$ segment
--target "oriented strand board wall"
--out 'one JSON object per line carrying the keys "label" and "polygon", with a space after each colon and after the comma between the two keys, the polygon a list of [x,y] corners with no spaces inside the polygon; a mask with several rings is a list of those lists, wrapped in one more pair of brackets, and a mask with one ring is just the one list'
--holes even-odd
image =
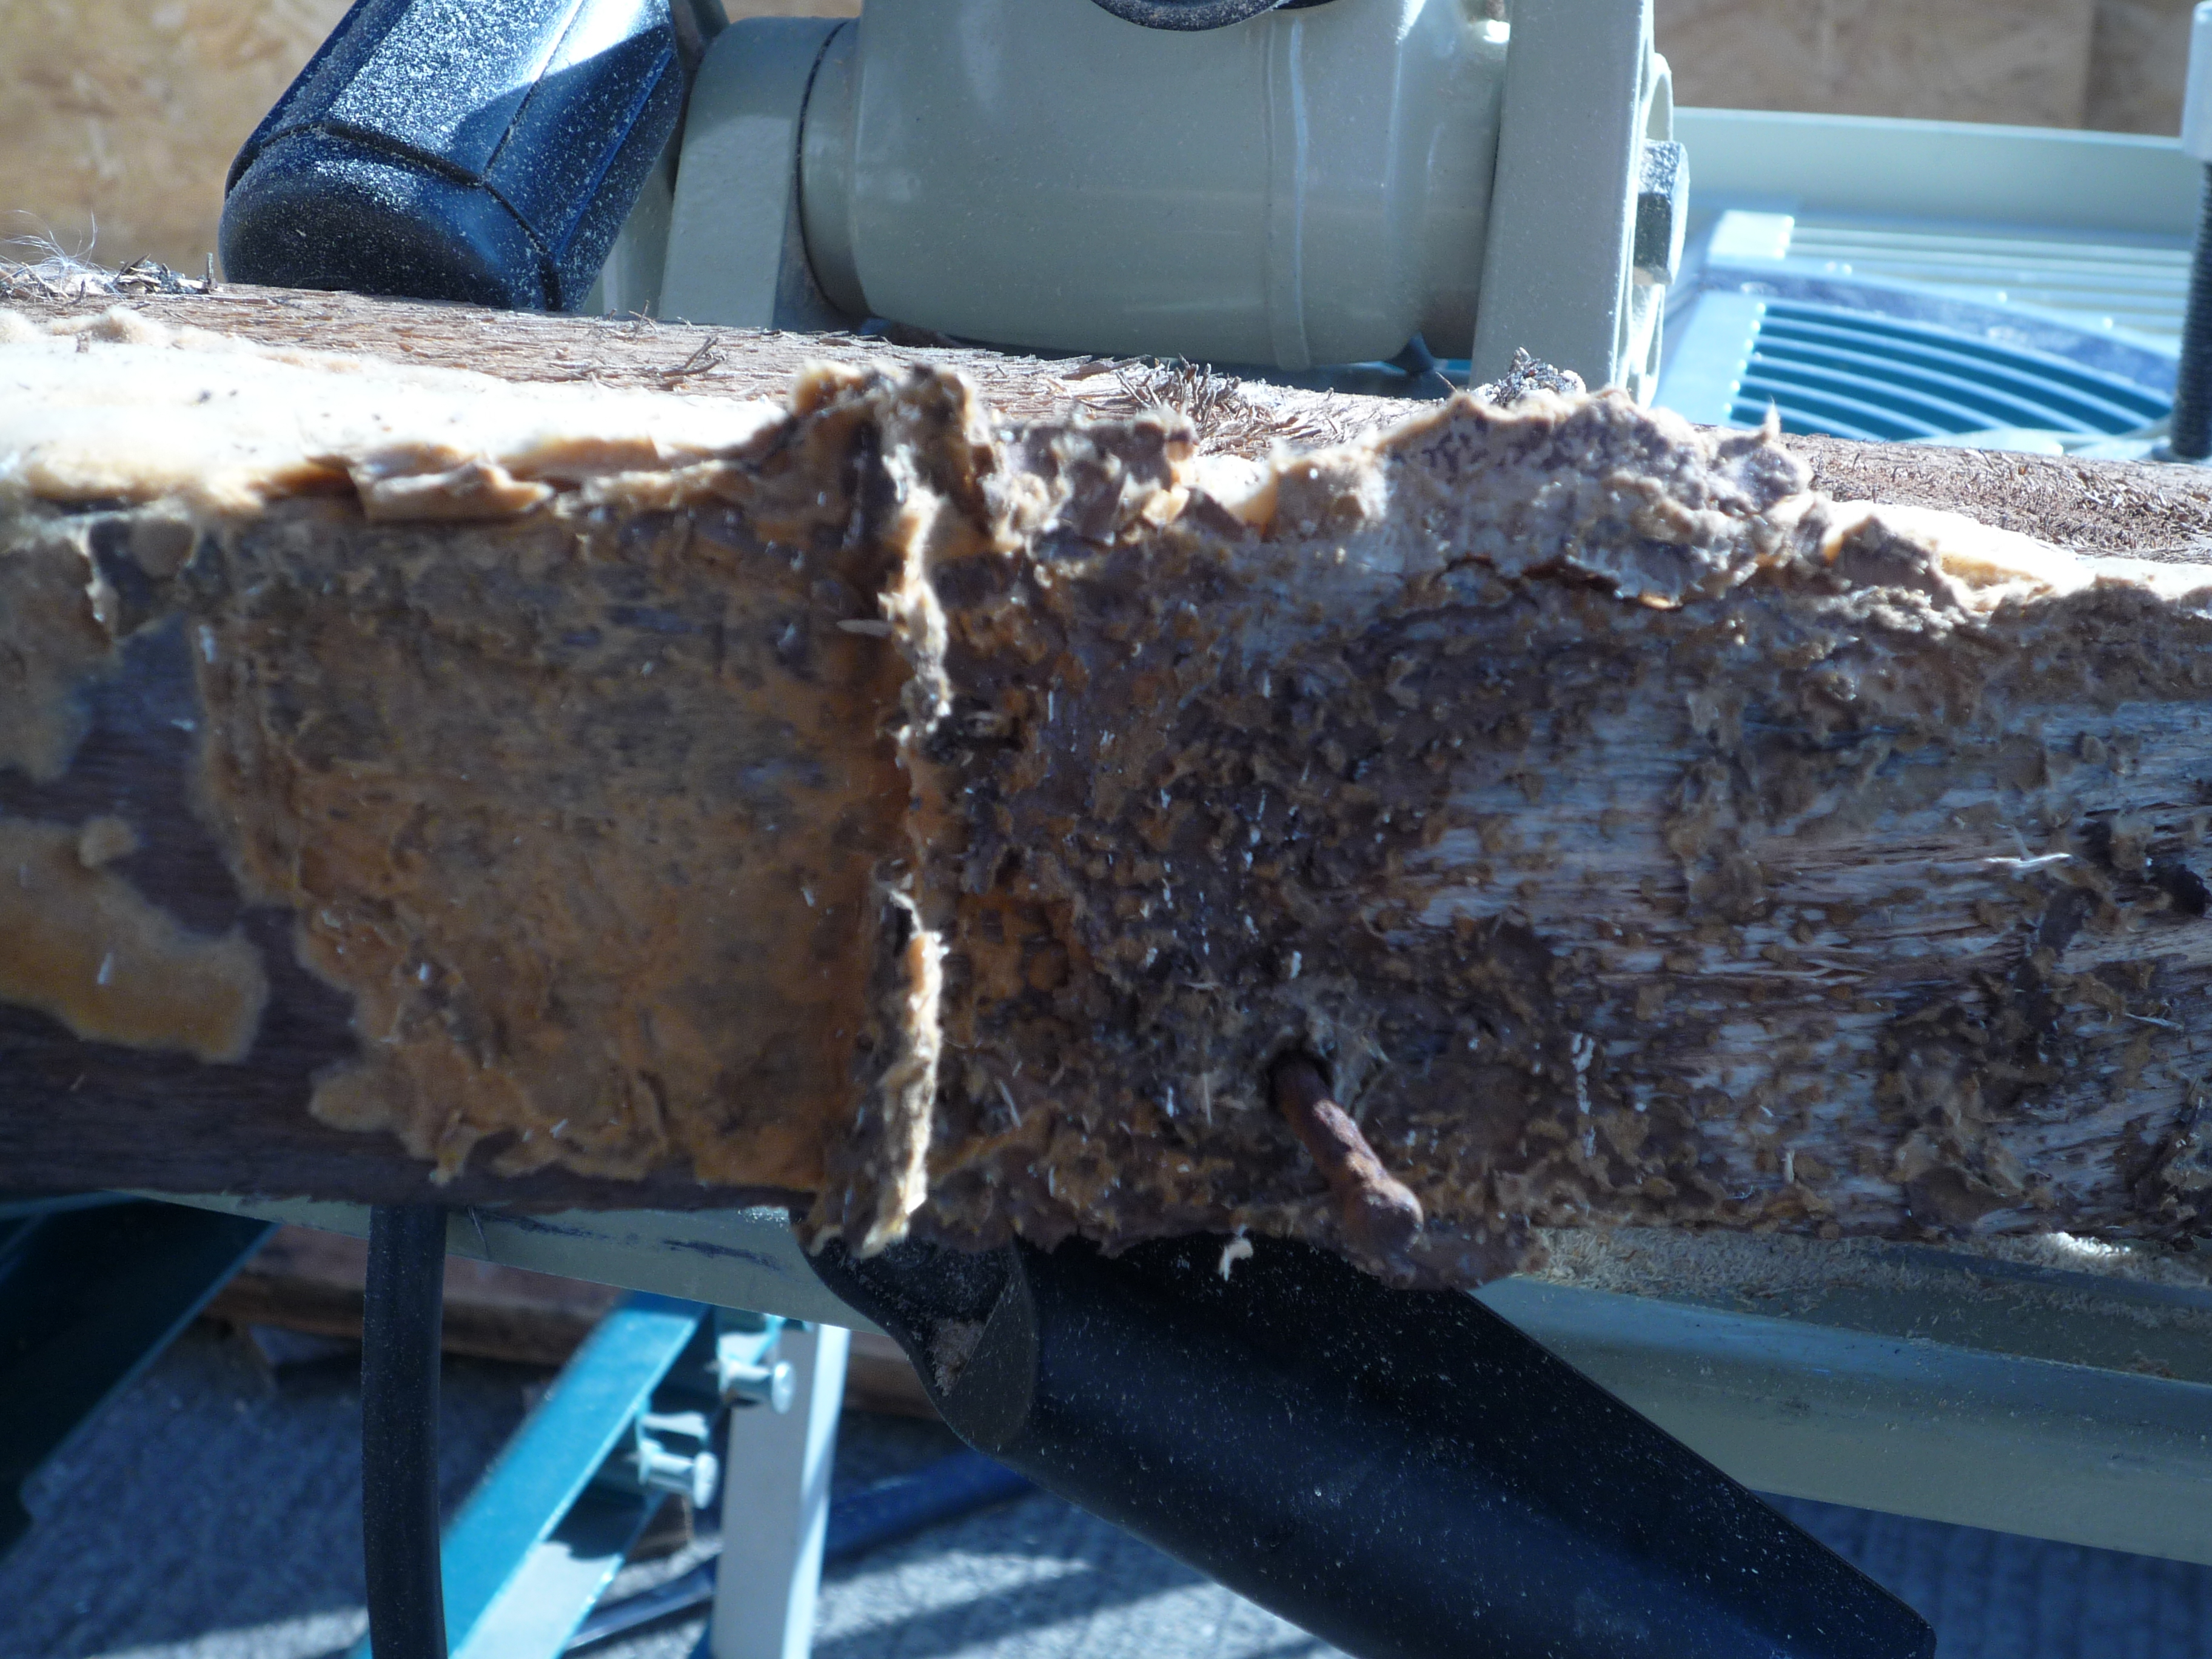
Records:
{"label": "oriented strand board wall", "polygon": [[[347,9],[345,0],[0,0],[0,239],[48,236],[64,250],[112,265],[149,256],[195,276],[215,246],[223,179],[236,150]],[[769,12],[836,15],[857,13],[859,0],[728,0],[732,15]]]}
{"label": "oriented strand board wall", "polygon": [[1678,101],[1687,104],[2059,126],[2165,134],[2178,132],[2191,0],[1657,0],[1657,38],[1674,71]]}
{"label": "oriented strand board wall", "polygon": [[2185,80],[2192,0],[2098,0],[2092,50],[2085,125],[2099,131],[2178,135]]}
{"label": "oriented strand board wall", "polygon": [[64,250],[115,264],[149,255],[196,275],[214,244],[223,177],[241,142],[347,8],[343,0],[0,0],[0,236],[48,235]]}
{"label": "oriented strand board wall", "polygon": [[1676,76],[1678,100],[1683,103],[2070,126],[2081,122],[2088,75],[2094,0],[1658,0],[1658,39]]}

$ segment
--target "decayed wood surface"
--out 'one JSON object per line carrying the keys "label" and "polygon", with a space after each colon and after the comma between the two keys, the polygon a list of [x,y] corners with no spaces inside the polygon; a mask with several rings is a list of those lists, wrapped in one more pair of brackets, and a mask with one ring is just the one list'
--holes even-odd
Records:
{"label": "decayed wood surface", "polygon": [[[266,295],[146,299],[143,317],[277,345],[268,396],[385,398],[384,433],[222,470],[239,355],[19,289],[13,331],[62,431],[69,388],[206,374],[209,398],[164,404],[200,471],[179,474],[128,394],[18,465],[7,542],[13,720],[0,751],[0,829],[13,859],[0,1160],[9,1181],[638,1206],[783,1192],[849,1237],[1136,1237],[1203,1227],[1348,1238],[1325,1180],[1267,1098],[1271,1063],[1310,1053],[1427,1225],[1378,1269],[1464,1283],[1523,1260],[1529,1226],[1619,1222],[1897,1235],[2070,1228],[2158,1237],[2194,1232],[2211,1175],[2195,1128],[2211,1026],[2211,631],[2194,566],[2212,540],[2212,489],[2185,471],[1697,434],[1607,398],[1417,407],[1253,391],[1166,371]],[[459,384],[351,380],[302,345],[564,387],[559,442],[512,435],[513,398],[399,446]],[[1830,497],[1963,509],[2067,552]],[[747,427],[728,399],[793,396]]]}
{"label": "decayed wood surface", "polygon": [[[241,927],[268,965],[270,997],[251,1067],[214,1071],[190,1058],[68,1040],[44,1014],[0,1007],[14,1106],[0,1110],[0,1181],[58,1190],[133,1183],[172,1191],[242,1190],[397,1200],[685,1208],[796,1194],[772,1187],[702,1182],[679,1168],[614,1182],[558,1168],[496,1176],[475,1164],[434,1189],[424,1165],[387,1139],[346,1133],[299,1110],[315,1076],[355,1052],[348,1000],[297,964],[283,912],[241,903],[216,848],[188,808],[197,744],[190,653],[180,636],[163,632],[130,645],[123,668],[89,698],[91,729],[66,775],[42,786],[0,767],[0,808],[21,817],[71,823],[118,811],[156,830],[136,862],[141,883],[191,924],[209,933]],[[67,290],[22,271],[0,275],[0,304],[40,323],[94,318],[118,306],[173,328],[199,328],[274,348],[332,349],[436,368],[474,369],[516,382],[654,392],[702,400],[781,396],[808,362],[943,363],[990,386],[994,407],[1010,418],[1060,419],[1078,410],[1128,416],[1161,400],[1207,420],[1210,441],[1228,453],[1264,453],[1276,436],[1311,443],[1367,430],[1402,412],[1386,402],[1261,389],[1231,397],[1222,382],[1081,360],[1050,365],[981,353],[626,321],[506,315],[464,307],[368,301],[351,296],[222,285],[213,296]],[[102,537],[129,540],[125,526],[110,526]]]}
{"label": "decayed wood surface", "polygon": [[1063,418],[1074,410],[1125,416],[1165,405],[1196,421],[1203,449],[1263,456],[1277,441],[1312,445],[1359,434],[1419,406],[1392,399],[1315,393],[1162,370],[1115,360],[1023,358],[944,343],[736,330],[653,321],[498,313],[453,304],[390,302],[340,295],[222,283],[209,293],[70,292],[66,278],[46,280],[21,269],[0,271],[0,303],[34,319],[89,316],[121,304],[173,328],[199,328],[264,345],[357,353],[410,365],[483,372],[512,382],[659,392],[700,398],[783,398],[800,368],[815,362],[943,367],[972,380],[1002,420],[1012,422]]}
{"label": "decayed wood surface", "polygon": [[[63,295],[27,276],[0,273],[0,303],[36,319],[91,316],[120,303],[171,326],[200,328],[268,346],[354,352],[425,367],[474,370],[520,384],[583,385],[715,398],[782,397],[801,368],[817,362],[945,367],[969,379],[1006,422],[1061,420],[1076,412],[1126,417],[1162,408],[1190,418],[1200,453],[1263,457],[1278,443],[1311,447],[1370,434],[1423,410],[1421,403],[1239,383],[1101,359],[1043,360],[882,340],[756,332],[653,321],[520,315],[453,306],[367,301],[356,296],[220,284],[212,295]],[[1840,500],[1875,500],[1948,508],[2083,552],[2195,561],[2212,557],[2212,477],[2201,470],[1793,436],[1784,445],[1811,464],[1811,485]]]}

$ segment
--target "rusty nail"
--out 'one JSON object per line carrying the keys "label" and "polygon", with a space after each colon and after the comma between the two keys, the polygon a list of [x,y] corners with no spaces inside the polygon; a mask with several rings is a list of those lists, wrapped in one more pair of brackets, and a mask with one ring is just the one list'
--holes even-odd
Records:
{"label": "rusty nail", "polygon": [[1422,1231],[1425,1218],[1417,1196],[1391,1174],[1364,1138],[1358,1125],[1331,1097],[1319,1066],[1309,1058],[1293,1055],[1277,1063],[1270,1080],[1274,1104],[1322,1171],[1334,1196],[1339,1220],[1349,1244],[1360,1254],[1385,1261],[1398,1262]]}

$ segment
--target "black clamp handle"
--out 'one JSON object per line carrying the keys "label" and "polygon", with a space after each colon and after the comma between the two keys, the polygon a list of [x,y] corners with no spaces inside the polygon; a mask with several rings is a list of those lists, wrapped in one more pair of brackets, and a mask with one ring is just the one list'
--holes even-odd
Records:
{"label": "black clamp handle", "polygon": [[231,170],[219,237],[226,274],[234,281],[471,302],[507,309],[574,309],[587,294],[648,173],[677,129],[686,90],[686,30],[696,30],[687,1],[577,0],[358,0],[244,146]]}
{"label": "black clamp handle", "polygon": [[1198,1237],[1139,1245],[1113,1259],[1073,1241],[1048,1255],[1020,1243],[974,1255],[911,1243],[861,1260],[832,1243],[810,1259],[824,1283],[902,1345],[947,1424],[977,1449],[1363,1659],[1428,1659],[1477,1652],[1492,1659],[1927,1659],[1934,1633],[1917,1614],[1741,1486],[1462,1292],[1391,1290],[1333,1255],[1296,1243]]}

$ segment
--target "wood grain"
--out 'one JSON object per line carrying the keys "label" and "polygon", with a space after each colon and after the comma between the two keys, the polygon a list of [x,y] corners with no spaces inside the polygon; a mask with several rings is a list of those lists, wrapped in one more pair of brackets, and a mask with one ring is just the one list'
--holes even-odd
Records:
{"label": "wood grain", "polygon": [[[447,1258],[441,1340],[447,1352],[537,1366],[562,1366],[623,1293],[607,1286],[456,1256]],[[203,1317],[234,1328],[258,1326],[355,1342],[361,1337],[367,1243],[349,1237],[289,1224],[277,1230],[204,1310]],[[910,1363],[892,1340],[873,1332],[855,1332],[847,1369],[844,1408],[921,1418],[937,1416]]]}
{"label": "wood grain", "polygon": [[[142,833],[115,867],[202,933],[242,928],[271,967],[259,1046],[240,1067],[97,1049],[37,1014],[10,1013],[0,1147],[9,1181],[632,1207],[815,1194],[812,1224],[852,1236],[1129,1239],[1207,1228],[1316,1237],[1360,1257],[1312,1160],[1261,1097],[1273,1060],[1305,1052],[1425,1223],[1392,1273],[1470,1284],[1526,1259],[1531,1227],[1624,1223],[1909,1236],[2047,1229],[2186,1236],[2212,1188],[2197,1133],[2212,979],[2201,847],[2212,823],[2201,576],[2212,497],[2195,471],[1696,432],[1611,398],[1422,405],[1273,391],[1140,365],[1048,363],[975,352],[249,293],[133,300],[163,327],[590,392],[592,418],[696,411],[789,392],[791,410],[711,453],[626,467],[531,472],[514,453],[311,456],[260,506],[196,508],[189,545],[161,542],[182,496],[103,501],[48,479],[9,570],[86,560],[117,659],[86,691],[88,729],[66,767],[1,772],[7,813],[67,825],[112,813]],[[124,318],[40,360],[92,382],[109,351],[144,376],[203,360]],[[1839,505],[1832,497],[1962,509],[2070,550]],[[377,1079],[352,1133],[316,1120],[347,1065]],[[114,300],[31,295],[19,312],[64,328]],[[558,1103],[605,1078],[604,1123]],[[353,383],[311,356],[284,385]]]}
{"label": "wood grain", "polygon": [[2082,125],[2092,56],[2094,0],[1659,0],[1655,20],[1657,46],[1674,67],[1677,98],[1683,104],[2067,127]]}
{"label": "wood grain", "polygon": [[[456,1256],[447,1257],[441,1340],[447,1352],[553,1368],[563,1364],[623,1294],[611,1287]],[[233,1326],[263,1326],[358,1342],[362,1328],[367,1260],[366,1241],[289,1224],[278,1229],[205,1308],[203,1316]]]}
{"label": "wood grain", "polygon": [[[0,268],[0,302],[39,320],[90,316],[119,303],[159,321],[278,347],[343,351],[431,367],[473,370],[521,384],[586,384],[718,399],[782,397],[799,369],[811,362],[944,367],[969,378],[1000,417],[1012,424],[1060,420],[1079,412],[1112,419],[1162,409],[1191,419],[1199,453],[1263,457],[1278,443],[1305,447],[1374,433],[1429,407],[1421,402],[1349,393],[1323,393],[1093,359],[1044,359],[961,347],[696,326],[679,322],[552,316],[223,284],[211,295],[57,295],[33,278]],[[1954,509],[2078,550],[2196,562],[2212,549],[2212,471],[1792,435],[1784,442],[1811,464],[1813,485],[1840,500],[1876,500]]]}

